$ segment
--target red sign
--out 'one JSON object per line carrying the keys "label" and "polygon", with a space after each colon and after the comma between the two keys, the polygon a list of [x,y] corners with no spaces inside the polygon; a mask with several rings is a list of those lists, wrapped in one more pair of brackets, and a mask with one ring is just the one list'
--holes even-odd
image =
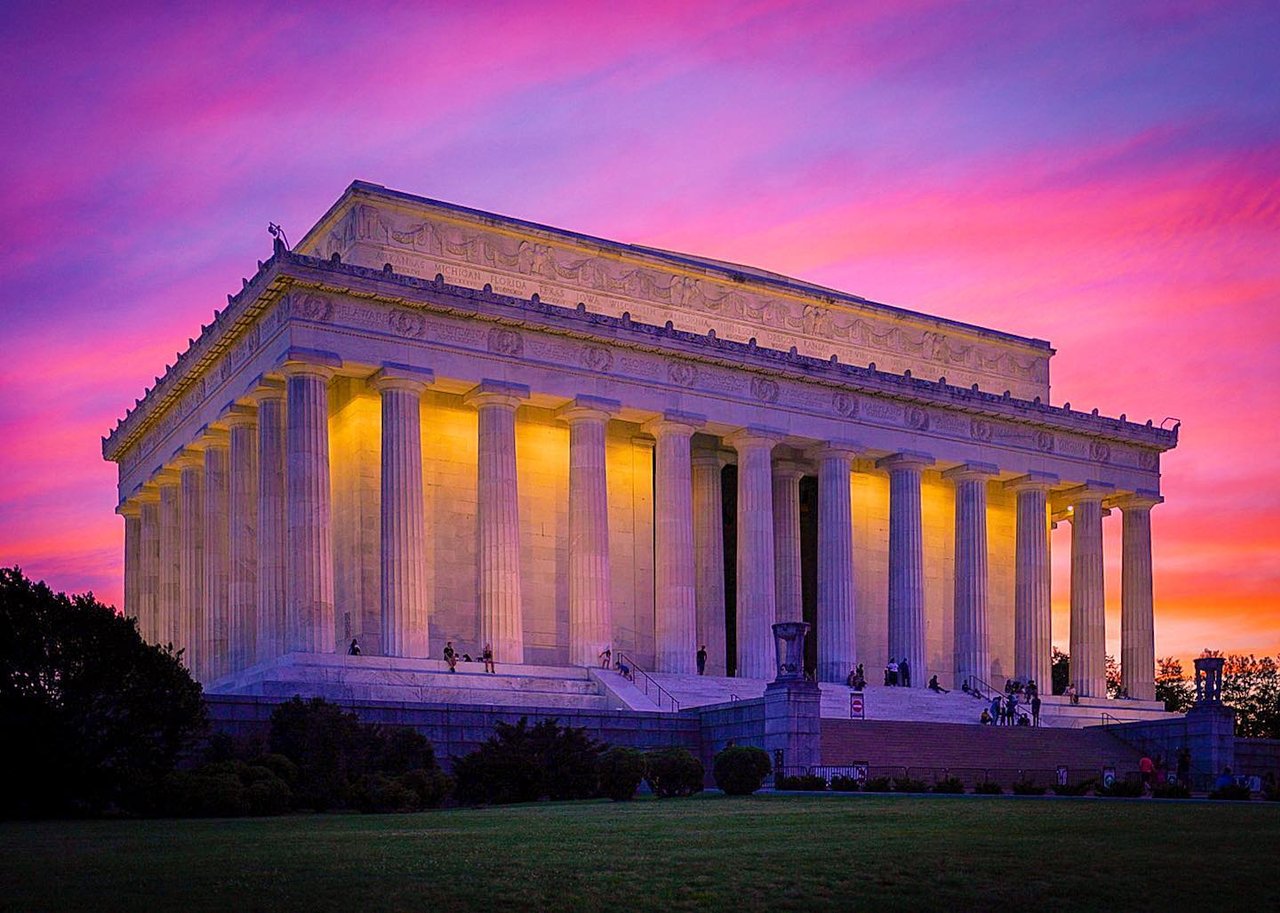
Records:
{"label": "red sign", "polygon": [[865,712],[864,695],[860,692],[855,692],[850,695],[850,719],[865,719]]}

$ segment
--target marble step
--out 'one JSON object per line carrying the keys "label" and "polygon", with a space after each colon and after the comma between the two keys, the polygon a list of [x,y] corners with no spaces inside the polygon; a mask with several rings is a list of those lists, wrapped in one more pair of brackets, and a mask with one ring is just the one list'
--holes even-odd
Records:
{"label": "marble step", "polygon": [[241,693],[266,697],[291,697],[302,691],[308,696],[318,696],[333,700],[354,701],[358,700],[484,706],[530,707],[564,709],[609,710],[609,702],[604,695],[545,691],[482,689],[379,684],[372,682],[305,682],[305,689],[301,688],[302,682],[283,680],[270,680],[254,684]]}

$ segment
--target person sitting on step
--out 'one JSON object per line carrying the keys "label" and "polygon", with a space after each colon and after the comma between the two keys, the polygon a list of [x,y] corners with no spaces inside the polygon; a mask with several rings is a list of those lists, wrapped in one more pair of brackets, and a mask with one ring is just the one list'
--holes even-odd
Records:
{"label": "person sitting on step", "polygon": [[496,674],[496,670],[493,650],[490,644],[485,643],[481,656],[484,666],[485,673],[492,673]]}
{"label": "person sitting on step", "polygon": [[357,656],[361,655],[361,649],[358,642],[358,639],[352,637],[348,650],[348,655]]}
{"label": "person sitting on step", "polygon": [[449,673],[456,672],[456,665],[458,656],[451,641],[447,641],[446,645],[443,651],[443,656],[447,664]]}
{"label": "person sitting on step", "polygon": [[949,690],[941,688],[938,677],[935,673],[930,679],[928,685],[929,690],[931,690],[935,692],[944,694],[949,693]]}

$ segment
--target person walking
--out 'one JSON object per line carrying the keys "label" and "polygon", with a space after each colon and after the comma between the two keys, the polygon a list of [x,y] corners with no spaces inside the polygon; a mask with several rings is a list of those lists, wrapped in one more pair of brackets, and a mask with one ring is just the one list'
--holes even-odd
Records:
{"label": "person walking", "polygon": [[608,644],[599,654],[599,667],[603,669],[607,669],[611,667],[612,654],[611,647]]}
{"label": "person walking", "polygon": [[485,643],[481,656],[484,663],[484,671],[487,673],[496,673],[493,650],[490,644]]}
{"label": "person walking", "polygon": [[705,674],[705,670],[707,661],[707,649],[705,644],[702,644],[696,654],[696,660],[697,674],[701,676]]}

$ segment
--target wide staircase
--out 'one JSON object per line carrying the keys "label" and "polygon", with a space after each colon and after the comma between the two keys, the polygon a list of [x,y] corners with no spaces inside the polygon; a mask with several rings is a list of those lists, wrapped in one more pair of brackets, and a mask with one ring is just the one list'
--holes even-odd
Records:
{"label": "wide staircase", "polygon": [[210,693],[289,698],[298,693],[341,701],[377,701],[403,703],[598,710],[618,709],[618,700],[610,698],[588,669],[573,667],[498,664],[496,673],[486,674],[482,662],[459,663],[452,674],[442,660],[295,653],[286,655],[216,681],[206,689]]}
{"label": "wide staircase", "polygon": [[868,776],[904,776],[930,782],[950,774],[970,784],[990,780],[1007,786],[1022,779],[1046,786],[1054,784],[1059,767],[1065,767],[1071,783],[1098,776],[1109,767],[1122,779],[1137,772],[1140,753],[1104,729],[1003,727],[897,721],[823,719],[821,727],[822,772],[829,775],[854,765],[868,765]]}

